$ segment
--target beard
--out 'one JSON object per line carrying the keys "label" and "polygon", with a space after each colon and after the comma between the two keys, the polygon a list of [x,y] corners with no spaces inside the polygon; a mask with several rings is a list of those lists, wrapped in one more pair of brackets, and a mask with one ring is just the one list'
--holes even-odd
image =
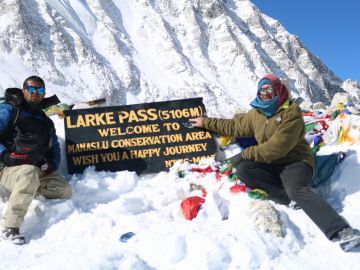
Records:
{"label": "beard", "polygon": [[28,111],[34,112],[40,109],[40,102],[36,100],[37,101],[33,100],[27,100],[26,103],[26,107],[30,110]]}

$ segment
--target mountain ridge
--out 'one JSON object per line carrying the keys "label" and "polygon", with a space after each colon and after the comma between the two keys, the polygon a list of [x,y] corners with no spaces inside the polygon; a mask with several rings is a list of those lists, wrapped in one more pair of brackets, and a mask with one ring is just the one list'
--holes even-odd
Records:
{"label": "mountain ridge", "polygon": [[254,98],[257,80],[267,73],[273,73],[286,80],[294,97],[300,96],[310,102],[323,102],[328,105],[336,92],[347,92],[358,102],[360,95],[360,83],[349,79],[344,82],[302,44],[299,38],[287,32],[279,22],[262,13],[249,1],[215,0],[186,0],[181,2],[160,0],[90,0],[86,1],[74,0],[21,0],[5,0],[0,3],[0,61],[4,66],[0,71],[4,80],[0,84],[2,91],[8,87],[18,86],[26,76],[37,74],[45,79],[49,94],[56,93],[64,103],[106,97],[109,106],[202,96],[210,115],[221,116],[231,116],[236,108],[249,108],[249,102]]}

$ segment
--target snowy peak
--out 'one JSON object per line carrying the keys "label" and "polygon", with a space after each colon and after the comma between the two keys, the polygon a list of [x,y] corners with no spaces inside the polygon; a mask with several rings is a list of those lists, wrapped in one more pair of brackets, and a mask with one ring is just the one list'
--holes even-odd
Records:
{"label": "snowy peak", "polygon": [[346,91],[358,99],[360,86],[357,82],[345,83],[330,70],[302,44],[299,38],[288,33],[279,22],[261,13],[250,1],[216,0],[134,0],[64,0],[60,1],[50,0],[3,0],[0,4],[0,60],[3,66],[0,70],[2,77],[6,78],[0,85],[2,89],[13,86],[19,86],[25,77],[32,74],[38,74],[46,79],[49,93],[57,93],[63,102],[72,102],[101,97],[105,97],[109,104],[125,104],[202,96],[210,115],[231,116],[236,108],[246,108],[254,96],[258,79],[268,73],[273,73],[288,81],[293,97],[300,96],[309,101],[329,103],[334,93]]}

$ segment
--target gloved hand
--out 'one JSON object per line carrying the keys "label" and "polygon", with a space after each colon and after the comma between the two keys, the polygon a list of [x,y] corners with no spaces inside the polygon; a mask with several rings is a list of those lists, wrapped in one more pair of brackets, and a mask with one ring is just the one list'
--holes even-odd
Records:
{"label": "gloved hand", "polygon": [[55,171],[55,169],[54,165],[50,162],[48,162],[44,163],[44,164],[40,166],[40,170],[45,174],[43,175],[48,175]]}
{"label": "gloved hand", "polygon": [[25,154],[20,154],[16,152],[11,152],[7,151],[3,153],[1,158],[3,163],[7,166],[14,166],[26,164],[31,164],[31,159],[29,155]]}

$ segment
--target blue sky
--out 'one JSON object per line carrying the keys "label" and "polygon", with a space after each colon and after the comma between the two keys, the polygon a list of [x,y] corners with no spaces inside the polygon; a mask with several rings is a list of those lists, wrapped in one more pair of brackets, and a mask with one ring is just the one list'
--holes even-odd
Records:
{"label": "blue sky", "polygon": [[298,36],[306,47],[317,56],[337,75],[344,80],[349,78],[360,81],[360,0],[336,1],[314,0],[291,1],[287,0],[251,0],[260,10],[263,13],[277,20],[292,34]]}

